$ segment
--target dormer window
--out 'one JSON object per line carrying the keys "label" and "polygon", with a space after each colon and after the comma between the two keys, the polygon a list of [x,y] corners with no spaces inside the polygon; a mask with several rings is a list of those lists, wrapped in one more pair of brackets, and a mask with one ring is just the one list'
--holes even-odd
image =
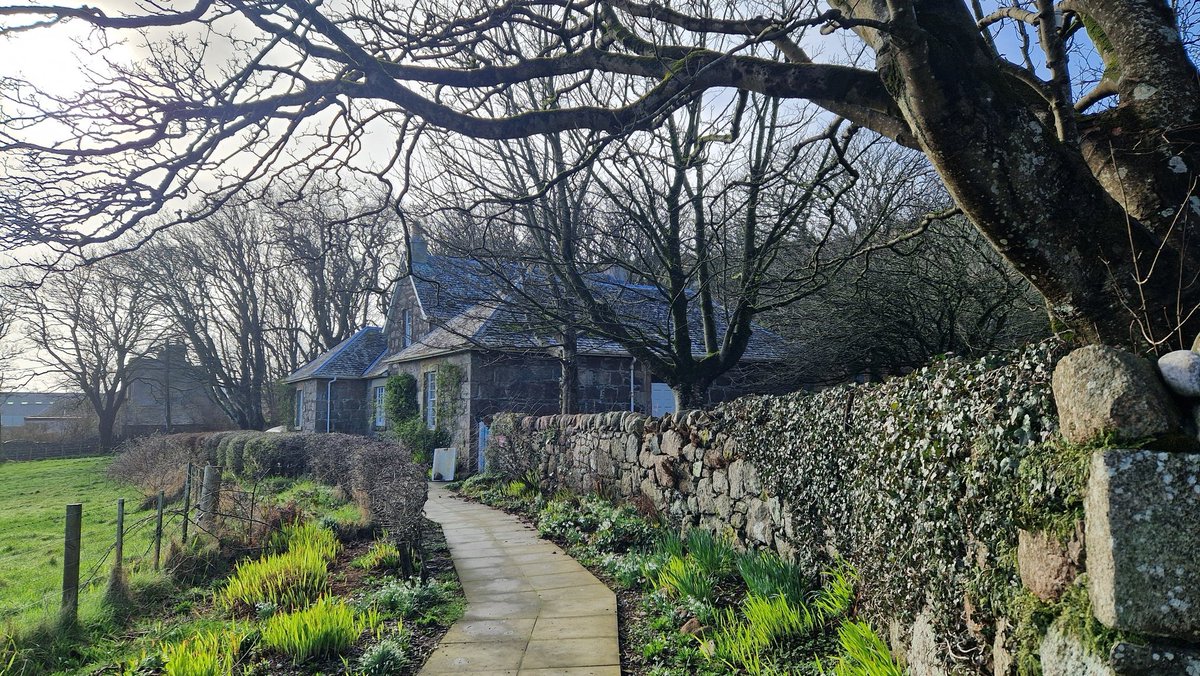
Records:
{"label": "dormer window", "polygon": [[412,314],[409,309],[403,309],[401,314],[402,326],[402,343],[401,347],[405,348],[411,345],[413,341],[413,333]]}

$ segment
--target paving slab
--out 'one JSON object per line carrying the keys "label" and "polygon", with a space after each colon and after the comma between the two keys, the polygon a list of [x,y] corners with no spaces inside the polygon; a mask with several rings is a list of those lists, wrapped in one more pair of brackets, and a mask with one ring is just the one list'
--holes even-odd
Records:
{"label": "paving slab", "polygon": [[515,517],[486,506],[462,500],[438,484],[431,484],[425,510],[428,517],[441,524],[468,603],[463,617],[451,627],[420,673],[424,676],[459,673],[529,676],[619,676],[620,668],[615,594],[555,544],[539,538],[536,531]]}

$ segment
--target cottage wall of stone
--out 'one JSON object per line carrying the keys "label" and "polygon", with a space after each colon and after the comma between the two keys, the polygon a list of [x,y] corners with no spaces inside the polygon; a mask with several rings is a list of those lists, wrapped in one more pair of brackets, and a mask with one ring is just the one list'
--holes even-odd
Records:
{"label": "cottage wall of stone", "polygon": [[404,347],[403,341],[404,329],[402,314],[404,310],[408,310],[411,316],[412,340],[415,341],[430,331],[432,327],[424,318],[410,279],[406,278],[400,281],[388,309],[385,327],[387,334],[388,354],[395,354],[401,351]]}
{"label": "cottage wall of stone", "polygon": [[311,379],[296,384],[296,393],[302,393],[300,431],[307,432],[336,432],[352,434],[367,434],[371,403],[367,399],[364,381],[359,379]]}
{"label": "cottage wall of stone", "polygon": [[457,413],[453,421],[438,421],[438,425],[450,433],[452,446],[458,449],[458,464],[462,472],[470,467],[473,440],[472,419],[472,403],[470,399],[470,384],[473,376],[471,354],[464,352],[415,361],[392,364],[389,371],[392,375],[407,373],[416,379],[418,406],[423,417],[425,402],[425,374],[431,372],[436,373],[441,365],[452,365],[458,368],[462,378],[456,400]]}

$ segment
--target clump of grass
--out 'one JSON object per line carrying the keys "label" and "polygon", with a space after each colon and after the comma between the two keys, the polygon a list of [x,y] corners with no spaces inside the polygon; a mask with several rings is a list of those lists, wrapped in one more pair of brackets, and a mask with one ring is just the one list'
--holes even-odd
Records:
{"label": "clump of grass", "polygon": [[370,632],[377,636],[384,620],[379,612],[372,608],[358,614],[342,600],[324,597],[302,610],[274,615],[263,624],[262,631],[262,642],[264,646],[289,656],[296,666],[310,658],[340,654],[355,643],[364,632]]}
{"label": "clump of grass", "polygon": [[830,676],[903,676],[905,672],[892,656],[886,644],[867,623],[845,620],[838,629],[839,655],[835,656],[831,669],[827,670],[819,660],[817,666],[821,673]]}
{"label": "clump of grass", "polygon": [[684,544],[682,536],[678,530],[668,528],[663,530],[656,539],[654,546],[655,551],[666,556],[684,557]]}
{"label": "clump of grass", "polygon": [[288,609],[299,608],[328,592],[328,565],[336,556],[340,546],[332,532],[311,524],[295,524],[284,528],[272,542],[272,548],[286,548],[281,552],[239,564],[223,589],[217,593],[216,600],[218,606],[229,612],[249,612],[261,606]]}
{"label": "clump of grass", "polygon": [[[833,623],[852,624],[846,617],[853,605],[855,573],[847,564],[840,563],[822,574],[824,587],[806,597],[802,588],[793,582],[796,572],[781,560],[770,561],[770,554],[755,558],[746,555],[739,560],[739,569],[751,589],[743,601],[740,613],[729,607],[718,616],[717,625],[707,638],[701,639],[701,652],[709,659],[721,662],[735,671],[756,674],[770,672],[769,650],[780,648],[797,637],[812,637],[825,631]],[[854,671],[850,665],[836,676],[877,676],[875,671]],[[862,627],[846,629],[846,640],[866,640],[859,632]],[[863,642],[852,645],[859,652],[853,653],[842,651],[844,655],[860,654],[869,655]],[[891,676],[891,672],[878,672],[878,676]]]}
{"label": "clump of grass", "polygon": [[687,555],[694,560],[701,570],[709,575],[718,576],[726,575],[733,570],[736,553],[731,544],[726,538],[720,537],[707,530],[701,529],[692,529],[687,534],[684,543]]}
{"label": "clump of grass", "polygon": [[764,597],[780,596],[794,603],[803,602],[807,590],[806,577],[799,567],[782,559],[778,556],[767,552],[748,552],[738,556],[737,565],[740,576],[745,583],[749,593]]}
{"label": "clump of grass", "polygon": [[524,481],[520,480],[512,480],[507,483],[504,489],[505,494],[510,497],[517,498],[527,498],[532,497],[537,493],[536,489]]}
{"label": "clump of grass", "polygon": [[734,670],[758,674],[764,671],[763,651],[787,638],[813,632],[820,623],[820,617],[802,602],[794,602],[780,595],[765,597],[752,593],[743,600],[742,617],[732,608],[727,609],[720,615],[717,627],[709,639],[702,641],[701,650],[706,657],[721,661]]}
{"label": "clump of grass", "polygon": [[814,595],[813,605],[824,623],[836,618],[848,614],[852,607],[855,594],[854,588],[857,581],[857,574],[851,566],[843,562],[838,564],[822,573],[823,583],[819,591]]}
{"label": "clump of grass", "polygon": [[305,522],[288,523],[272,536],[270,547],[276,551],[293,551],[302,549],[315,551],[328,560],[332,561],[337,555],[340,549],[340,545],[334,532],[313,522]]}
{"label": "clump of grass", "polygon": [[165,644],[161,647],[163,663],[163,671],[166,676],[224,676],[232,673],[241,653],[243,643],[249,635],[249,630],[235,624],[225,628],[205,631],[177,642]]}
{"label": "clump of grass", "polygon": [[265,556],[260,559],[239,564],[234,574],[216,597],[217,605],[227,611],[247,611],[262,605],[269,605],[280,608],[297,608],[319,597],[328,590],[328,560],[322,557],[319,552],[308,550],[300,550]]}
{"label": "clump of grass", "polygon": [[660,535],[656,543],[656,552],[647,559],[642,570],[643,576],[655,586],[670,595],[684,599],[690,598],[708,605],[714,601],[716,584],[732,575],[737,554],[728,540],[701,529],[693,529],[683,537],[673,533]]}
{"label": "clump of grass", "polygon": [[712,577],[692,560],[688,558],[672,557],[658,570],[654,580],[655,586],[673,596],[683,598],[689,597],[707,603],[711,603],[714,595],[714,587]]}
{"label": "clump of grass", "polygon": [[395,570],[400,568],[402,564],[402,556],[398,547],[388,539],[386,532],[382,538],[373,542],[368,552],[354,559],[350,565],[365,570]]}
{"label": "clump of grass", "polygon": [[134,606],[134,601],[129,582],[128,574],[123,566],[114,566],[111,570],[105,590],[102,603],[116,621],[121,621],[127,616]]}

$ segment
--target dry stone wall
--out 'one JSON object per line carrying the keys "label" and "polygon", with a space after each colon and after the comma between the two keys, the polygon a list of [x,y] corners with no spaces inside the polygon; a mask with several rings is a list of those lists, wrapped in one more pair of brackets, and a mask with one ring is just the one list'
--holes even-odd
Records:
{"label": "dry stone wall", "polygon": [[[632,413],[514,418],[496,425],[490,467],[515,467],[514,475],[535,475],[546,490],[602,491],[653,506],[673,523],[722,532],[743,547],[771,549],[816,571],[835,557],[847,559],[863,575],[863,609],[881,625],[893,627],[893,643],[935,656],[912,655],[915,661],[933,661],[952,671],[964,661],[974,670],[991,665],[998,632],[1000,652],[1009,651],[1002,630],[1010,590],[1021,587],[1015,559],[1019,528],[1039,532],[1059,520],[1073,527],[1082,517],[1080,477],[1037,462],[1052,444],[1057,427],[1049,378],[1063,348],[1041,344],[1006,363],[945,361],[910,376],[867,387],[838,387],[820,393],[741,398],[707,411],[694,411],[654,419]],[[950,645],[960,652],[958,659],[944,649]]]}
{"label": "dry stone wall", "polygon": [[861,576],[859,610],[881,628],[915,674],[1041,674],[1075,670],[1077,659],[1111,668],[1110,650],[1137,638],[1099,625],[1092,616],[1083,551],[1084,500],[1092,458],[1103,442],[1072,443],[1060,435],[1050,376],[1067,349],[1049,342],[1003,360],[949,360],[879,385],[838,387],[818,393],[742,398],[711,409],[653,418],[631,413],[535,417],[501,416],[494,425],[488,465],[554,490],[561,488],[619,496],[655,510],[680,527],[703,527],[726,535],[742,547],[771,549],[815,572],[837,557],[853,564]]}

